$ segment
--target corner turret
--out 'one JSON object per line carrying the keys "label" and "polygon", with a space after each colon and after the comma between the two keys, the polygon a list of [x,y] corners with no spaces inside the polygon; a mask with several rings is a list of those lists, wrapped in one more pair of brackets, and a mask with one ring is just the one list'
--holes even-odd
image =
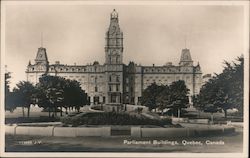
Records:
{"label": "corner turret", "polygon": [[184,49],[182,49],[181,58],[179,64],[181,66],[193,66],[193,61],[191,57],[190,50],[186,48]]}

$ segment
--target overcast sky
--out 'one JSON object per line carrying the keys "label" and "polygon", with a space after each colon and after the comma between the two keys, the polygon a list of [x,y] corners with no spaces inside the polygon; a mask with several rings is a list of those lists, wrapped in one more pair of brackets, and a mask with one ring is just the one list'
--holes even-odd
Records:
{"label": "overcast sky", "polygon": [[41,45],[41,32],[43,32],[43,45],[46,49],[50,64],[59,61],[63,64],[73,64],[84,65],[88,63],[92,63],[96,60],[103,64],[104,58],[105,33],[107,30],[109,23],[111,11],[115,8],[119,14],[119,20],[120,26],[124,34],[124,51],[123,58],[126,65],[130,60],[142,65],[163,65],[167,62],[173,62],[176,66],[180,59],[181,51],[185,46],[185,36],[186,38],[186,47],[190,49],[192,58],[195,65],[199,60],[203,74],[216,72],[217,73],[221,72],[223,59],[230,61],[243,54],[243,44],[244,38],[243,34],[244,14],[242,6],[177,6],[173,5],[169,6],[157,6],[129,5],[125,6],[81,5],[23,5],[12,5],[6,7],[6,36],[5,40],[6,44],[6,60],[7,70],[12,73],[12,84],[26,79],[25,70],[30,59],[33,64],[38,49]]}

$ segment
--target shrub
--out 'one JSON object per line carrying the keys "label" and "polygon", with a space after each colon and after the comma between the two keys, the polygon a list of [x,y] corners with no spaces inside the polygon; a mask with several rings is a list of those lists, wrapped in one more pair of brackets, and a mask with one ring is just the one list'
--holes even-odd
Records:
{"label": "shrub", "polygon": [[74,126],[85,125],[156,125],[158,126],[171,125],[171,119],[166,119],[158,120],[140,117],[134,116],[136,115],[131,115],[124,113],[107,112],[105,113],[87,113],[80,116],[66,117],[64,117],[61,119],[62,123]]}

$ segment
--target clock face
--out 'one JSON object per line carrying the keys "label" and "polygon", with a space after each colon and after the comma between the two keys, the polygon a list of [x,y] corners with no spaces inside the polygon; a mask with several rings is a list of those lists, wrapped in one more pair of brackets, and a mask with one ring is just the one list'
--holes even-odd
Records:
{"label": "clock face", "polygon": [[112,35],[115,34],[116,30],[116,26],[113,26],[111,30],[111,33]]}
{"label": "clock face", "polygon": [[110,53],[111,55],[115,55],[117,53],[116,50],[111,50]]}
{"label": "clock face", "polygon": [[41,58],[43,55],[44,54],[40,54],[39,57]]}

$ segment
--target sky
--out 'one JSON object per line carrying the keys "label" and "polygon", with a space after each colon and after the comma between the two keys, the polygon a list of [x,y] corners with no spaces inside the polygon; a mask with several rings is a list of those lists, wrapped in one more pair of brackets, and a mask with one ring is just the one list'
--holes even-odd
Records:
{"label": "sky", "polygon": [[242,6],[222,6],[212,5],[208,6],[198,5],[97,5],[11,5],[6,6],[5,19],[5,65],[7,65],[7,71],[11,72],[11,87],[21,80],[26,80],[25,72],[29,59],[33,65],[38,48],[42,46],[46,48],[49,61],[52,64],[58,61],[63,64],[73,65],[75,63],[78,65],[84,65],[98,61],[102,64],[104,63],[104,57],[105,33],[108,28],[110,20],[110,14],[115,7],[119,15],[119,23],[124,35],[124,44],[123,61],[126,65],[130,60],[142,65],[163,65],[168,62],[178,65],[180,58],[182,48],[189,48],[195,65],[199,62],[203,74],[212,73],[220,73],[223,68],[223,60],[232,61],[237,57],[244,53],[244,14]]}

